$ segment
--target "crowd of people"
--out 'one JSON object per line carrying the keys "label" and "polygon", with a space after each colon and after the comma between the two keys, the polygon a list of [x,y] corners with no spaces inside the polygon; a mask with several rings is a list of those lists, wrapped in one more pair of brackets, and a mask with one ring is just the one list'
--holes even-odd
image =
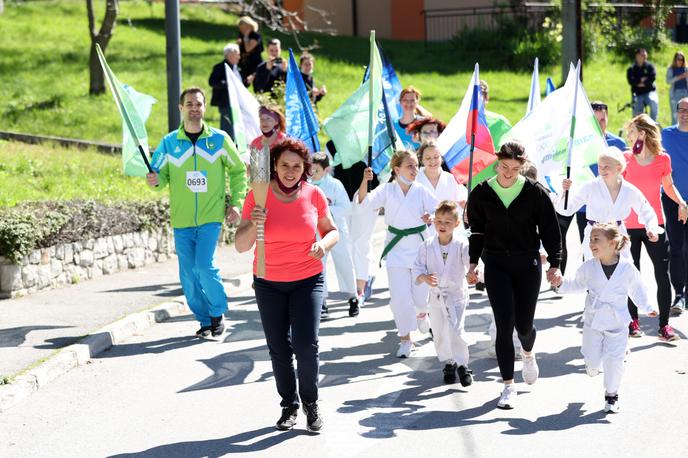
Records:
{"label": "crowd of people", "polygon": [[[268,42],[268,61],[261,60],[262,42],[256,22],[241,17],[239,43],[226,45],[224,61],[213,69],[209,82],[214,91],[210,102],[221,110],[220,130],[204,122],[206,99],[201,88],[187,88],[179,98],[183,124],[161,141],[152,158],[153,172],[146,177],[150,187],[170,187],[171,214],[182,286],[190,308],[199,324],[198,337],[222,336],[227,300],[214,256],[222,222],[238,223],[234,246],[241,252],[253,249],[257,240],[264,240],[265,273],[258,276],[256,251],[253,285],[282,409],[276,428],[287,431],[296,424],[299,407],[303,407],[309,431],[320,432],[324,422],[318,407],[319,321],[328,314],[327,295],[335,287],[326,283],[327,256],[331,251],[339,289],[347,297],[351,318],[363,312],[373,284],[373,262],[385,263],[389,288],[391,313],[399,338],[397,358],[413,357],[413,332],[431,334],[444,382],[471,386],[473,377],[464,326],[469,286],[483,285],[493,312],[494,349],[503,385],[497,408],[508,409],[516,407],[515,360],[522,359],[521,379],[532,385],[539,377],[534,320],[543,275],[557,293],[584,292],[582,353],[589,376],[604,372],[604,411],[618,413],[620,388],[629,337],[641,337],[638,310],[658,320],[658,338],[671,343],[679,338],[668,321],[685,310],[688,278],[688,207],[683,196],[688,195],[688,95],[679,96],[686,80],[682,53],[678,53],[667,73],[677,123],[662,130],[648,114],[638,113],[626,124],[626,142],[607,131],[608,107],[602,100],[590,104],[608,145],[591,170],[597,178],[582,185],[566,178],[559,195],[542,184],[524,146],[516,140],[499,144],[494,176],[475,185],[470,193],[448,170],[435,141],[447,125],[420,106],[421,91],[409,85],[398,97],[403,111],[394,126],[402,141],[390,161],[390,181],[381,180],[364,161],[344,170],[338,163],[336,145],[329,141],[326,151],[313,153],[304,144],[285,135],[285,117],[277,106],[260,106],[260,135],[249,144],[253,154],[269,150],[269,181],[264,205],[249,188],[250,176],[223,124],[228,102],[222,92],[225,60],[247,85],[266,92],[286,69],[278,39]],[[653,101],[654,70],[648,70],[647,54],[639,51],[628,75],[638,102]],[[566,275],[566,233],[575,215],[583,250],[583,265]],[[650,299],[639,271],[642,245],[652,261],[657,289],[656,301]],[[372,260],[371,233],[381,212],[387,231],[380,259]],[[307,54],[299,60],[314,103],[327,92],[314,86],[312,78],[313,57]],[[493,138],[501,138],[509,124],[503,116],[488,112]],[[484,102],[489,99],[488,83],[480,82]]]}

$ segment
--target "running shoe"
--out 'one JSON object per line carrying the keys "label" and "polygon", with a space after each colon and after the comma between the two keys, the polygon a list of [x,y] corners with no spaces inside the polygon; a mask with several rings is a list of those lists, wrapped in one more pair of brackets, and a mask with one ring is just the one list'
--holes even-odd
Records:
{"label": "running shoe", "polygon": [[456,382],[456,378],[457,364],[455,363],[449,363],[444,366],[443,371],[443,379],[444,383],[448,384],[452,384]]}
{"label": "running shoe", "polygon": [[225,332],[225,327],[223,321],[223,316],[221,315],[217,317],[211,317],[211,324],[210,328],[212,336],[215,337],[221,336]]}
{"label": "running shoe", "polygon": [[473,371],[466,366],[460,365],[457,370],[460,384],[464,387],[470,386],[473,382],[473,377],[472,375]]}
{"label": "running shoe", "polygon": [[319,409],[317,401],[312,402],[303,402],[303,410],[306,415],[307,419],[307,430],[312,433],[319,433],[323,427],[323,420],[321,414],[319,413]]}
{"label": "running shoe", "polygon": [[607,413],[618,413],[619,411],[619,406],[618,395],[605,395],[605,402],[604,411]]}
{"label": "running shoe", "polygon": [[363,299],[365,300],[369,300],[369,299],[372,295],[373,289],[372,291],[372,286],[376,278],[375,276],[369,276],[364,288],[364,295]]}
{"label": "running shoe", "polygon": [[534,384],[537,380],[539,375],[539,369],[536,360],[534,351],[529,355],[522,354],[523,363],[522,370],[522,376],[525,383],[530,385]]}
{"label": "running shoe", "polygon": [[359,315],[360,308],[359,307],[359,301],[357,298],[353,297],[349,299],[349,312],[348,312],[350,317],[354,317]]}
{"label": "running shoe", "polygon": [[497,404],[497,408],[506,410],[513,409],[515,406],[516,399],[517,393],[514,384],[505,384],[499,400]]}
{"label": "running shoe", "polygon": [[671,308],[671,313],[673,316],[677,316],[682,314],[685,309],[686,304],[685,299],[683,295],[677,295]]}
{"label": "running shoe", "polygon": [[398,352],[397,350],[396,356],[399,358],[409,358],[413,349],[413,342],[410,340],[402,340],[399,345]]}
{"label": "running shoe", "polygon": [[211,326],[202,326],[196,331],[195,335],[198,337],[209,337],[211,333]]}
{"label": "running shoe", "polygon": [[276,429],[282,431],[291,430],[296,423],[298,412],[298,405],[294,405],[286,407],[282,407],[282,413],[276,424]]}
{"label": "running shoe", "polygon": [[667,342],[675,341],[680,340],[680,337],[675,334],[672,327],[668,324],[664,326],[659,330],[659,340]]}
{"label": "running shoe", "polygon": [[486,287],[484,282],[478,282],[477,284],[476,282],[475,289],[478,291],[485,291]]}
{"label": "running shoe", "polygon": [[325,301],[324,301],[321,308],[321,319],[324,318],[328,318],[329,316],[329,310],[327,306]]}
{"label": "running shoe", "polygon": [[629,325],[629,337],[638,338],[643,336],[644,334],[642,330],[640,329],[639,320],[635,319],[634,318]]}
{"label": "running shoe", "polygon": [[586,365],[585,367],[587,375],[591,377],[596,377],[598,374],[599,376],[600,371],[598,368],[594,368]]}

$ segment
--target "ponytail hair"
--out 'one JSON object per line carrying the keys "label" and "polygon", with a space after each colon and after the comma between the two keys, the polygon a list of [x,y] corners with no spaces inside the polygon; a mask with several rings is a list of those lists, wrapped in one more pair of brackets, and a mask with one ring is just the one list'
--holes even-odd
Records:
{"label": "ponytail hair", "polygon": [[400,167],[405,160],[409,158],[416,158],[417,161],[417,156],[413,153],[407,150],[398,150],[394,152],[394,153],[390,161],[391,176],[389,182],[393,181],[396,177],[394,170],[395,167]]}
{"label": "ponytail hair", "polygon": [[597,223],[592,227],[591,232],[594,231],[602,232],[606,238],[615,242],[615,250],[619,252],[630,243],[630,239],[628,235],[622,233],[617,225],[612,223]]}

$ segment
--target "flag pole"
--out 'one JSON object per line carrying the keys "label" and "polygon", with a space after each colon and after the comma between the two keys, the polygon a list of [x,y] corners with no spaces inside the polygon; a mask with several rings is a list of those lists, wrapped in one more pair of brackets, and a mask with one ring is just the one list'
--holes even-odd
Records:
{"label": "flag pole", "polygon": [[479,86],[479,64],[476,62],[474,72],[473,91],[472,95],[471,108],[476,107],[476,109],[471,111],[471,138],[470,142],[468,186],[467,188],[469,195],[472,189],[473,166],[475,143],[475,137],[478,119],[478,98],[477,100],[478,95],[476,91],[476,86]]}
{"label": "flag pole", "polygon": [[[370,45],[369,72],[368,78],[369,86],[369,120],[368,125],[369,129],[368,136],[368,167],[372,168],[373,152],[373,134],[374,136],[373,128],[374,112],[373,103],[374,99],[373,92],[374,77],[373,73],[374,69],[374,55],[376,43],[375,36],[375,30],[371,30],[370,40],[371,46]],[[367,184],[369,192],[371,189],[371,183],[369,180]]]}
{"label": "flag pole", "polygon": [[[579,78],[581,67],[581,61],[578,59],[576,70],[575,90],[573,100],[573,109],[571,118],[569,139],[568,144],[568,149],[566,173],[566,178],[570,180],[571,168],[572,150],[574,141],[576,118],[577,98],[580,78]],[[566,189],[564,200],[564,209],[567,209],[569,193]]]}
{"label": "flag pole", "polygon": [[99,45],[96,43],[96,48],[100,63],[112,92],[120,109],[121,114],[133,139],[135,139],[138,149],[148,170],[149,173],[153,173],[149,160],[131,122],[122,102],[121,97],[112,79],[113,77],[109,68],[106,64],[105,58]]}

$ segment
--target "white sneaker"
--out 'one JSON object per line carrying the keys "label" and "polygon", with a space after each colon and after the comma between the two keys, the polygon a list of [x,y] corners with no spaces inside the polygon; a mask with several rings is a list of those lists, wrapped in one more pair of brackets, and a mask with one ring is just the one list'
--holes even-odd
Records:
{"label": "white sneaker", "polygon": [[597,368],[593,368],[589,366],[586,365],[586,372],[588,376],[592,377],[596,377],[600,372],[601,371]]}
{"label": "white sneaker", "polygon": [[531,353],[528,357],[524,353],[522,356],[523,359],[522,376],[525,383],[530,385],[534,384],[537,380],[539,375],[539,369],[535,357],[535,353]]}
{"label": "white sneaker", "polygon": [[417,318],[417,327],[420,333],[426,334],[430,332],[430,322],[426,313],[422,318]]}
{"label": "white sneaker", "polygon": [[398,352],[397,350],[396,356],[399,358],[409,358],[413,349],[413,342],[410,340],[402,340],[399,345]]}
{"label": "white sneaker", "polygon": [[499,400],[497,406],[498,408],[507,410],[515,408],[515,404],[517,393],[515,387],[513,383],[509,384],[505,384]]}
{"label": "white sneaker", "polygon": [[523,358],[522,353],[522,348],[518,347],[515,346],[515,351],[514,356],[515,354],[514,360],[517,361],[522,361]]}

